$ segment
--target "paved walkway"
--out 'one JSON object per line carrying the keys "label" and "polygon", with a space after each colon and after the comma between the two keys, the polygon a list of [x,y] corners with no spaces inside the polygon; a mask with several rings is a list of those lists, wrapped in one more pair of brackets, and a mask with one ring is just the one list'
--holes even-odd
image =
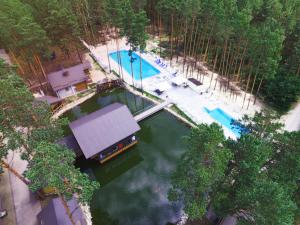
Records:
{"label": "paved walkway", "polygon": [[[11,188],[13,199],[15,209],[16,219],[16,225],[39,225],[37,217],[38,213],[41,211],[41,207],[40,202],[33,193],[29,190],[27,185],[26,185],[19,179],[11,173],[9,173]],[[27,161],[21,160],[19,154],[10,153],[7,161],[14,169],[20,173],[23,173],[27,165]]]}
{"label": "paved walkway", "polygon": [[[156,55],[146,53],[141,55],[147,62],[160,71],[159,75],[154,76],[143,79],[143,86],[146,91],[164,100],[168,98],[173,102],[186,114],[194,121],[197,123],[209,123],[216,122],[204,111],[204,107],[211,109],[219,107],[224,111],[235,119],[240,119],[244,114],[253,115],[255,111],[259,111],[263,106],[259,100],[253,106],[253,97],[248,93],[241,91],[239,97],[233,97],[229,92],[225,93],[217,87],[216,89],[212,90],[213,85],[210,88],[211,78],[214,84],[219,75],[213,73],[206,68],[208,75],[203,75],[202,81],[203,85],[197,87],[187,80],[185,81],[192,87],[184,89],[179,87],[176,88],[171,86],[173,75],[177,70],[176,75],[184,79],[182,71],[182,59],[178,63],[173,61],[172,66],[165,60],[165,64],[169,65],[165,68],[160,67],[155,63]],[[105,46],[100,45],[95,48],[91,48],[91,50],[98,60],[105,68],[108,67],[108,63]],[[154,90],[161,85],[166,82],[170,84],[171,88],[165,91],[163,95],[158,95],[152,90]],[[132,84],[132,80],[130,75],[124,69],[123,71],[125,83]],[[236,138],[233,132],[225,127],[223,127],[224,129],[225,136],[229,137]],[[109,51],[117,51],[116,46],[114,41],[110,41],[108,44]],[[110,66],[117,72],[119,67],[117,63],[110,59]],[[124,39],[119,41],[120,45],[120,49],[129,49]],[[198,78],[198,72],[194,71],[189,77]],[[134,86],[139,87],[141,81],[136,81]],[[251,102],[248,109],[248,102],[249,98]],[[243,103],[245,98],[245,104]]]}
{"label": "paved walkway", "polygon": [[0,198],[2,209],[7,210],[8,213],[7,216],[2,219],[0,219],[0,225],[16,225],[15,209],[14,206],[12,193],[11,189],[11,185],[9,172],[5,168],[4,172],[5,170],[4,174],[0,175]]}
{"label": "paved walkway", "polygon": [[285,125],[285,130],[290,131],[299,131],[300,129],[300,101],[296,106],[285,115],[282,118],[283,121]]}
{"label": "paved walkway", "polygon": [[166,100],[166,101],[154,106],[147,110],[135,116],[134,119],[138,122],[139,122],[154,114],[159,111],[171,104],[173,104],[168,100]]}

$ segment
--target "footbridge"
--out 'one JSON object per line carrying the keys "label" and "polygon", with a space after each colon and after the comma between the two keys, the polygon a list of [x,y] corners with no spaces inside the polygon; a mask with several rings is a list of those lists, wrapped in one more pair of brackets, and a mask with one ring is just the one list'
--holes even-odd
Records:
{"label": "footbridge", "polygon": [[171,101],[167,100],[163,102],[148,109],[135,116],[134,119],[138,122],[139,122],[154,114],[159,111],[172,104],[174,104]]}

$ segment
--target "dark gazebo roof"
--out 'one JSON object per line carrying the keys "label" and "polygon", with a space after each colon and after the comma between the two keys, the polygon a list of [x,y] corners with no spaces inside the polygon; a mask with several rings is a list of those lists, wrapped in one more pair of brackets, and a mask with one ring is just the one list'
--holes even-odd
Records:
{"label": "dark gazebo roof", "polygon": [[140,127],[135,120],[129,110],[125,105],[118,103],[114,103],[104,108],[82,117],[69,125],[84,155],[87,159],[106,149],[107,148],[140,130]]}
{"label": "dark gazebo roof", "polygon": [[84,70],[90,68],[89,64],[85,63],[86,64],[81,64],[71,67],[67,68],[48,74],[48,79],[50,84],[54,91],[58,91],[59,90],[73,85],[88,80],[88,76],[85,74]]}
{"label": "dark gazebo roof", "polygon": [[[57,198],[55,198],[50,201],[46,207],[42,209],[42,211],[38,214],[38,218],[40,222],[40,224],[45,225],[72,225],[65,209],[63,205],[62,204],[61,199]],[[73,198],[67,202],[68,205],[72,213],[72,217],[76,224],[80,224],[85,225],[87,224],[85,220],[82,212],[78,205],[77,201]]]}

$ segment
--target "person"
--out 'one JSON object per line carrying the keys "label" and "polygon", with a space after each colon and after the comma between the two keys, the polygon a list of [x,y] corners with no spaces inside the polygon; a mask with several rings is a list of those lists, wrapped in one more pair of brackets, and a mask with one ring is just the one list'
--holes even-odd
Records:
{"label": "person", "polygon": [[2,208],[2,200],[0,197],[0,219],[4,218],[7,214],[7,211],[6,210]]}
{"label": "person", "polygon": [[4,218],[7,214],[7,211],[6,210],[2,210],[1,212],[0,210],[0,219]]}

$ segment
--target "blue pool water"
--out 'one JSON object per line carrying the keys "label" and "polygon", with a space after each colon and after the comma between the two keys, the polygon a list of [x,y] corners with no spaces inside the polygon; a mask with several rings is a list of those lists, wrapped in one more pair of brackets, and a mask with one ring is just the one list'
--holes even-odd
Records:
{"label": "blue pool water", "polygon": [[205,107],[204,106],[204,110],[214,119],[220,123],[224,126],[231,130],[238,138],[240,137],[242,132],[244,132],[245,128],[233,118],[222,110],[223,109],[217,108],[213,110],[210,110]]}
{"label": "blue pool water", "polygon": [[[142,78],[144,79],[155,75],[160,73],[160,71],[154,67],[142,58],[141,57],[142,63]],[[123,68],[124,69],[131,75],[131,65],[130,61],[131,57],[128,54],[129,51],[125,50],[121,50],[123,51],[119,51],[121,58],[121,64]],[[132,64],[133,70],[133,75],[135,80],[140,80],[140,56],[133,52],[132,55],[132,56],[134,60]],[[119,64],[120,64],[118,61],[118,57],[117,52],[114,52],[109,54],[112,59]]]}

